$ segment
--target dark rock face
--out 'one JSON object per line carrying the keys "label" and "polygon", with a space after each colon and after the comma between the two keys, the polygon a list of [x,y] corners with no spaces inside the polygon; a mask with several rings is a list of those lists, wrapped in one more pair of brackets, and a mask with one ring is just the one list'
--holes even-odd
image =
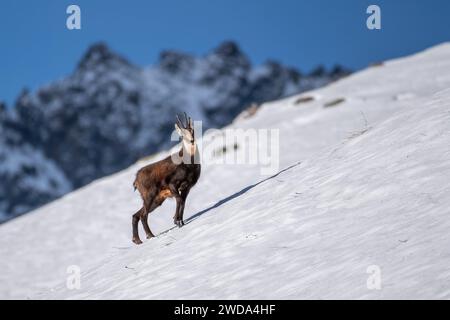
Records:
{"label": "dark rock face", "polygon": [[235,42],[227,41],[205,56],[197,57],[174,51],[162,51],[158,64],[148,68],[139,68],[113,52],[103,42],[89,47],[71,76],[41,88],[33,93],[24,90],[19,96],[14,107],[10,110],[0,103],[0,206],[0,221],[28,211],[89,182],[127,167],[141,157],[169,146],[175,113],[185,111],[195,119],[202,119],[204,129],[226,125],[250,104],[272,100],[320,86],[348,74],[341,66],[329,72],[322,68],[304,77],[296,70],[272,61],[253,69],[250,62]]}
{"label": "dark rock face", "polygon": [[163,51],[160,55],[159,61],[159,65],[161,69],[169,73],[174,74],[187,73],[193,67],[194,63],[194,59],[192,56],[174,51]]}
{"label": "dark rock face", "polygon": [[38,205],[48,202],[72,190],[73,186],[56,163],[45,155],[42,150],[25,139],[20,122],[8,114],[4,113],[0,115],[0,190],[0,221],[6,220],[12,217],[28,211],[34,208]]}

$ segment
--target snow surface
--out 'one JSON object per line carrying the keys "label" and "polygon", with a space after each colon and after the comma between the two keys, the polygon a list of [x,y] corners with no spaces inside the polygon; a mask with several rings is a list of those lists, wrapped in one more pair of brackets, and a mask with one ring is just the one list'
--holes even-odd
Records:
{"label": "snow surface", "polygon": [[[171,227],[175,203],[168,201],[150,215],[150,228],[159,235],[140,246],[131,244],[131,216],[141,205],[139,197],[132,189],[132,181],[138,168],[167,154],[162,152],[112,176],[101,179],[33,212],[0,226],[0,298],[62,299],[215,299],[319,299],[450,298],[450,89],[450,44],[443,44],[413,56],[386,62],[381,66],[372,67],[324,88],[263,105],[253,117],[236,121],[229,128],[280,128],[280,172],[272,176],[262,176],[258,165],[203,165],[200,181],[189,195],[185,211],[187,225],[180,229]],[[66,287],[67,269],[71,264],[81,267],[81,289],[71,291]],[[367,289],[367,267],[377,265],[381,271],[381,290]],[[314,97],[313,101],[297,103],[300,97]],[[324,107],[338,99],[345,99],[340,104]]]}

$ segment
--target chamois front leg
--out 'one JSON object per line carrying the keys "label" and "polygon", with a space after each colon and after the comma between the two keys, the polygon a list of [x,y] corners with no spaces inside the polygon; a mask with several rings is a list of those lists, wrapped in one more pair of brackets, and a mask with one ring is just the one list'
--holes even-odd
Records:
{"label": "chamois front leg", "polygon": [[186,199],[189,193],[190,189],[188,188],[186,189],[181,191],[181,195],[180,193],[182,199],[182,203],[180,209],[178,213],[178,217],[177,220],[181,222],[180,223],[183,227],[184,223],[184,222],[183,218],[185,205]]}
{"label": "chamois front leg", "polygon": [[179,213],[181,208],[184,207],[184,201],[177,189],[174,185],[169,185],[169,188],[172,194],[175,198],[176,202],[176,209],[175,214],[173,218],[174,220],[174,224],[181,228],[182,225],[182,221],[180,221],[179,217],[180,217]]}

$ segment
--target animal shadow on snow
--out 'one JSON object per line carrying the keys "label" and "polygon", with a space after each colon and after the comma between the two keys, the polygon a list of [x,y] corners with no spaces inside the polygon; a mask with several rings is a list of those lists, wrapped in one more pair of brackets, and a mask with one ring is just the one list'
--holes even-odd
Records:
{"label": "animal shadow on snow", "polygon": [[[278,176],[282,173],[287,171],[301,164],[301,162],[299,162],[281,170],[275,174],[256,183],[252,184],[233,194],[219,201],[213,205],[205,209],[198,212],[185,220],[185,225],[186,225],[192,222],[202,215],[214,209],[219,207],[224,204],[239,197],[247,192],[252,189],[261,184]],[[160,233],[159,235],[162,235],[176,228],[176,226]]]}

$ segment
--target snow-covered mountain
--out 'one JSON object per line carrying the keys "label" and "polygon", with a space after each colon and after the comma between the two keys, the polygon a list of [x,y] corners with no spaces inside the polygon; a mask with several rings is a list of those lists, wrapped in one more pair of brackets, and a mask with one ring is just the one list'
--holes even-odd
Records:
{"label": "snow-covered mountain", "polygon": [[[173,128],[174,113],[187,110],[195,119],[203,120],[204,127],[220,127],[228,123],[251,103],[260,103],[321,86],[348,74],[348,71],[338,66],[328,72],[320,68],[306,75],[272,61],[253,68],[248,58],[235,43],[227,41],[203,57],[198,57],[174,51],[163,51],[157,64],[147,68],[139,68],[112,51],[103,43],[94,44],[85,54],[72,74],[32,93],[24,89],[10,113],[0,104],[0,129],[7,138],[8,142],[1,142],[0,179],[7,182],[3,187],[7,192],[0,192],[0,212],[6,218],[25,212],[78,187],[85,185],[95,179],[127,167],[143,156],[171,146],[167,137]],[[10,185],[16,185],[18,180],[22,186],[14,190],[7,190]],[[24,166],[21,159],[28,159]],[[33,180],[25,185],[24,180]],[[17,163],[14,167],[8,163]]]}
{"label": "snow-covered mountain", "polygon": [[25,140],[16,126],[14,121],[6,113],[6,109],[0,107],[0,177],[1,181],[0,188],[0,222],[12,217],[5,213],[20,213],[28,211],[34,205],[47,202],[72,190],[72,185],[60,168],[54,161],[46,156],[39,148]]}
{"label": "snow-covered mountain", "polygon": [[[141,205],[139,196],[133,192],[132,183],[137,168],[168,154],[163,152],[111,176],[98,180],[35,211],[0,226],[0,297],[53,299],[156,298],[202,299],[333,298],[450,298],[450,234],[450,44],[443,44],[412,56],[386,62],[319,89],[263,105],[255,112],[234,122],[228,128],[272,128],[280,130],[280,172],[271,176],[261,176],[259,165],[211,165],[203,163],[201,180],[188,197],[185,214],[188,223],[182,228],[172,228],[173,202],[168,201],[150,215],[150,227],[159,235],[138,247],[131,243],[131,216]],[[70,290],[66,285],[67,278],[73,276],[72,265],[81,269],[81,289]],[[379,290],[370,285],[374,275],[379,281]],[[216,136],[206,135],[202,142],[212,141]]]}

